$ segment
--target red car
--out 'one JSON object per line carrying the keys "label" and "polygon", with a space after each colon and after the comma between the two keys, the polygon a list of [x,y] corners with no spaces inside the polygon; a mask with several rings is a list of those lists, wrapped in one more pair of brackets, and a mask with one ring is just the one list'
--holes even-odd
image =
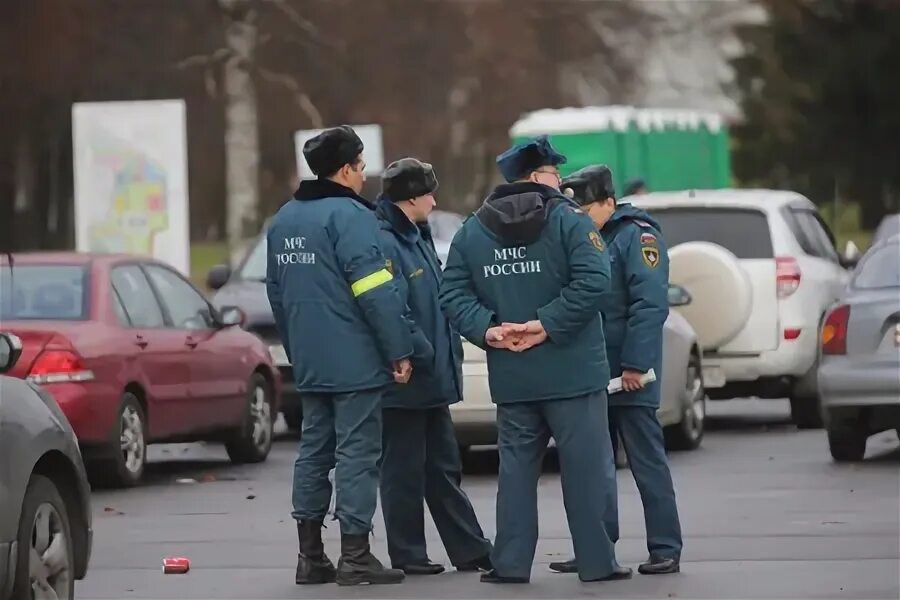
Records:
{"label": "red car", "polygon": [[0,319],[4,329],[21,337],[24,352],[11,374],[43,385],[55,398],[74,428],[90,473],[112,485],[129,486],[139,482],[145,468],[148,442],[224,441],[230,460],[241,464],[266,460],[273,440],[273,415],[277,415],[281,380],[264,341],[239,327],[244,317],[240,309],[225,307],[217,311],[191,283],[167,265],[148,258],[125,255],[66,253],[8,254],[0,258]]}

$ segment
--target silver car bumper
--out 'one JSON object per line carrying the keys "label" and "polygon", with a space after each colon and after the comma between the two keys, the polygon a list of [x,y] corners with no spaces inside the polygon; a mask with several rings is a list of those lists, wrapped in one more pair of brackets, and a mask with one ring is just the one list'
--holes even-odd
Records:
{"label": "silver car bumper", "polygon": [[818,386],[822,407],[855,406],[873,406],[900,405],[900,361],[882,360],[874,360],[870,357],[860,361],[849,357],[825,357],[818,369]]}

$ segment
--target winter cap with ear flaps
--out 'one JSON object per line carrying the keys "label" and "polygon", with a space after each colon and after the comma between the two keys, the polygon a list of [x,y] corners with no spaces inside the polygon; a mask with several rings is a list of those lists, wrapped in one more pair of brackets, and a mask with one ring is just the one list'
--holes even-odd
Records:
{"label": "winter cap with ear flaps", "polygon": [[303,147],[303,155],[311,171],[320,178],[331,176],[345,165],[352,164],[364,149],[363,143],[356,133],[351,127],[345,125],[324,130],[314,137],[306,141]]}
{"label": "winter cap with ear flaps", "polygon": [[615,189],[610,169],[605,165],[590,165],[579,170],[564,178],[560,187],[562,190],[571,189],[574,193],[573,198],[580,206],[597,201],[603,201],[609,198],[615,198]]}
{"label": "winter cap with ear flaps", "polygon": [[382,192],[390,201],[397,202],[412,199],[432,193],[439,187],[432,165],[413,158],[404,158],[389,164],[382,177]]}
{"label": "winter cap with ear flaps", "polygon": [[499,170],[508,183],[512,183],[525,177],[532,172],[544,166],[555,166],[567,163],[567,157],[554,149],[546,135],[542,135],[527,142],[516,145],[497,156],[496,160]]}

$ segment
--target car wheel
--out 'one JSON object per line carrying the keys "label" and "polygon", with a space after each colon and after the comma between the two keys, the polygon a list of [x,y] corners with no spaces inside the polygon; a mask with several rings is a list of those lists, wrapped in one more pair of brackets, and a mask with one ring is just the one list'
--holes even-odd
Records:
{"label": "car wheel", "polygon": [[122,397],[116,421],[117,425],[114,438],[109,443],[107,448],[102,449],[100,458],[89,460],[86,465],[91,477],[92,482],[103,486],[118,487],[133,487],[141,481],[146,466],[147,454],[146,420],[144,410],[138,398],[132,393],[126,392]]}
{"label": "car wheel", "polygon": [[838,462],[854,462],[861,461],[864,457],[867,443],[868,435],[867,431],[860,425],[845,424],[839,426],[829,427],[827,432],[828,436],[829,449],[834,460]]}
{"label": "car wheel", "polygon": [[678,423],[665,428],[666,446],[674,450],[694,450],[700,446],[703,438],[705,429],[706,399],[706,394],[699,357],[692,353],[687,365],[685,399],[682,411],[682,418]]}
{"label": "car wheel", "polygon": [[796,395],[790,397],[791,418],[795,425],[800,429],[818,429],[823,426],[823,422],[821,414],[819,401],[816,395]]}
{"label": "car wheel", "polygon": [[35,474],[28,483],[19,520],[17,539],[18,553],[12,598],[17,598],[73,600],[74,596],[74,562],[71,532],[66,506],[57,488],[49,478]]}
{"label": "car wheel", "polygon": [[255,373],[250,379],[248,386],[248,396],[243,421],[240,427],[226,443],[226,450],[230,459],[236,464],[251,463],[257,463],[266,460],[272,446],[274,431],[274,421],[272,415],[272,394],[270,386],[262,375]]}

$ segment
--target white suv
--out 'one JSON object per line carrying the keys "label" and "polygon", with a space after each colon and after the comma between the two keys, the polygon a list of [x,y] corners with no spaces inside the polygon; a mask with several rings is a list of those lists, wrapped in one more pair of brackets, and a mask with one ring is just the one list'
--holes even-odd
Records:
{"label": "white suv", "polygon": [[703,349],[704,381],[711,400],[753,396],[764,398],[790,398],[792,417],[799,428],[810,428],[822,425],[816,386],[817,348],[821,319],[846,285],[852,260],[845,260],[836,250],[834,237],[810,200],[798,194],[786,191],[729,189],[655,193],[629,197],[628,201],[648,211],[659,222],[671,256],[670,281],[685,287],[695,300],[692,304],[679,310],[696,330]]}

